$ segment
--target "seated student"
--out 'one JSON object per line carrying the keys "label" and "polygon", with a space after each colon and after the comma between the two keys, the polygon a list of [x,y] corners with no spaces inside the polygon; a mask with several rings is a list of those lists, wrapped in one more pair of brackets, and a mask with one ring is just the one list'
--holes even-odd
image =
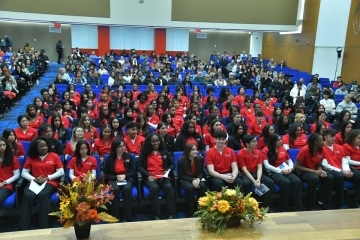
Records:
{"label": "seated student", "polygon": [[320,133],[318,134],[322,135],[324,130],[327,128],[325,124],[319,121],[313,124],[314,126],[315,124],[315,132],[313,133]]}
{"label": "seated student", "polygon": [[[326,172],[334,177],[334,189],[336,193],[336,208],[341,209],[343,208],[344,198],[344,182],[347,181],[354,182],[358,187],[360,183],[360,171],[351,171],[348,161],[345,157],[345,155],[342,147],[335,143],[335,137],[336,131],[332,129],[325,129],[323,134],[325,141],[325,147],[324,145],[323,150],[325,157],[322,161],[322,167],[329,172]],[[351,203],[352,206],[357,205],[360,199],[360,191],[356,191],[352,202]]]}
{"label": "seated student", "polygon": [[[202,132],[202,128],[199,124],[198,126],[198,120],[197,115],[191,114],[187,114],[185,118],[185,121],[190,121],[194,123],[196,133],[197,133],[201,136],[203,136]],[[201,118],[200,119],[201,121]]]}
{"label": "seated student", "polygon": [[238,170],[235,153],[232,149],[226,146],[226,142],[227,134],[222,131],[218,131],[215,135],[215,146],[209,149],[206,153],[206,165],[208,172],[211,177],[209,185],[211,190],[216,191],[222,191],[222,187],[229,186],[227,187],[233,188],[236,186],[243,186],[243,182],[238,176]]}
{"label": "seated student", "polygon": [[249,126],[248,131],[248,133],[253,135],[258,136],[262,133],[263,128],[265,127],[267,123],[265,119],[264,120],[264,115],[262,111],[256,111],[255,117],[256,115],[256,121],[250,125],[247,126]]}
{"label": "seated student", "polygon": [[280,116],[278,121],[276,125],[275,132],[276,133],[281,136],[282,136],[288,133],[289,128],[290,124],[289,126],[288,116],[283,115],[281,116]]}
{"label": "seated student", "polygon": [[178,176],[180,180],[180,186],[185,190],[186,208],[186,212],[187,216],[192,217],[194,214],[194,192],[197,192],[197,197],[199,198],[204,196],[207,189],[205,182],[203,178],[203,170],[204,172],[203,160],[201,156],[198,156],[198,151],[196,145],[192,143],[187,143],[183,150],[183,154],[181,158],[177,161]]}
{"label": "seated student", "polygon": [[241,178],[243,182],[243,189],[245,193],[251,192],[252,187],[259,188],[261,184],[266,185],[269,190],[261,196],[262,202],[263,207],[270,207],[273,201],[274,182],[267,176],[263,175],[262,170],[262,157],[261,153],[257,148],[257,141],[254,135],[246,134],[242,140],[245,147],[239,151],[237,155],[237,164],[241,172]]}
{"label": "seated student", "polygon": [[321,111],[318,114],[317,122],[313,124],[310,129],[311,133],[315,133],[316,131],[317,125],[316,123],[319,122],[323,124],[324,126],[325,124],[325,128],[331,128],[330,123],[326,122],[326,118],[327,116],[325,112]]}
{"label": "seated student", "polygon": [[262,150],[265,146],[267,146],[269,140],[269,136],[274,133],[275,130],[273,126],[269,124],[267,124],[263,129],[261,135],[260,135],[258,140],[257,147],[258,150]]}
{"label": "seated student", "polygon": [[295,116],[294,121],[294,123],[298,123],[302,129],[302,133],[306,134],[306,135],[310,134],[310,127],[308,123],[306,123],[306,118],[305,114],[301,113],[297,113]]}
{"label": "seated student", "polygon": [[299,124],[295,123],[293,124],[292,124],[288,132],[288,134],[285,134],[282,139],[282,141],[283,145],[286,150],[296,148],[301,148],[307,144],[307,137],[303,132],[302,134],[302,129]]}
{"label": "seated student", "polygon": [[92,142],[99,137],[99,134],[96,128],[94,127],[93,127],[91,119],[86,113],[85,115],[80,118],[78,126],[84,129],[84,139]]}
{"label": "seated student", "polygon": [[93,153],[95,154],[99,154],[100,159],[101,163],[104,159],[104,155],[106,154],[110,154],[110,150],[112,141],[115,139],[113,131],[110,125],[108,124],[106,125],[104,125],[101,129],[99,138],[94,140],[93,147]]}
{"label": "seated student", "polygon": [[[120,201],[119,196],[120,191],[122,192],[124,208],[125,221],[132,221],[131,204],[132,193],[132,189],[135,183],[136,171],[132,161],[134,161],[131,155],[125,152],[126,146],[124,140],[118,138],[113,141],[111,145],[111,149],[109,157],[106,159],[104,169],[105,179],[110,182],[111,185],[114,189],[114,198],[111,202],[110,206],[108,207],[109,213],[119,219],[120,216],[119,211],[119,205]],[[123,182],[126,181],[126,185],[117,185],[117,182]]]}
{"label": "seated student", "polygon": [[36,111],[36,107],[33,105],[31,104],[26,107],[26,113],[29,118],[29,127],[33,128],[38,129],[41,124],[43,121],[42,117],[38,115]]}
{"label": "seated student", "polygon": [[57,154],[60,156],[64,155],[63,154],[63,148],[59,141],[54,138],[53,135],[53,131],[50,125],[44,123],[42,124],[41,124],[39,129],[38,132],[38,136],[42,136],[42,137],[46,138],[50,146],[50,147],[49,151]]}
{"label": "seated student", "polygon": [[64,116],[63,115],[63,106],[60,104],[56,104],[54,107],[54,114],[48,118],[47,123],[51,125],[52,118],[54,115],[55,114],[59,114],[61,117],[62,126],[66,128],[69,128],[70,127],[70,123],[68,117]]}
{"label": "seated student", "polygon": [[[204,140],[205,150],[208,151],[208,150],[216,145],[216,141],[215,134],[220,131],[222,131],[221,126],[221,121],[217,119],[216,119],[211,122],[211,127],[210,132],[204,135]],[[226,136],[226,140],[227,142],[227,138]]]}
{"label": "seated student", "polygon": [[58,155],[49,151],[50,146],[46,138],[38,137],[31,142],[29,147],[28,156],[23,169],[21,176],[30,182],[34,181],[39,184],[42,184],[47,181],[45,187],[37,195],[29,189],[29,185],[25,187],[21,205],[20,230],[30,230],[32,210],[34,203],[34,199],[38,197],[39,203],[39,228],[49,228],[49,215],[51,202],[50,198],[56,191],[59,185],[58,180],[64,173],[63,165]]}
{"label": "seated student", "polygon": [[0,205],[2,205],[5,200],[13,193],[14,189],[14,187],[12,183],[16,181],[20,176],[20,165],[18,160],[16,156],[14,156],[14,153],[7,139],[3,138],[0,138],[0,159],[1,157],[0,166]]}
{"label": "seated student", "polygon": [[202,150],[203,148],[203,143],[202,138],[200,134],[196,132],[194,123],[190,121],[186,121],[188,122],[185,122],[181,129],[180,134],[176,137],[175,146],[175,150],[178,151],[183,151],[186,145],[190,143],[194,144],[195,145],[197,149]]}
{"label": "seated student", "polygon": [[19,127],[14,129],[14,131],[19,142],[20,141],[31,141],[37,137],[38,135],[36,129],[32,128],[31,129],[28,125],[29,121],[29,117],[26,115],[20,115],[17,120]]}
{"label": "seated student", "polygon": [[85,140],[81,140],[76,143],[75,155],[74,153],[74,155],[70,160],[67,167],[69,170],[69,176],[72,181],[75,177],[78,177],[83,175],[86,175],[89,171],[92,173],[92,177],[96,179],[97,162],[96,158],[90,155],[90,144]]}
{"label": "seated student", "polygon": [[[164,143],[165,149],[167,151],[171,153],[175,151],[175,148],[174,139],[171,135],[167,133],[167,127],[164,122],[160,122],[157,126],[157,132],[162,139]],[[183,151],[183,150],[184,149],[180,150]]]}
{"label": "seated student", "polygon": [[174,105],[170,105],[168,109],[168,113],[170,114],[172,118],[172,122],[175,127],[176,132],[179,133],[181,128],[184,123],[184,121],[183,116],[177,115],[176,114],[176,107]]}
{"label": "seated student", "polygon": [[234,150],[239,150],[244,147],[242,141],[243,136],[247,134],[247,129],[245,124],[240,123],[240,124],[234,126],[233,133],[232,135],[229,135],[228,142],[228,147]]}
{"label": "seated student", "polygon": [[158,221],[161,214],[160,203],[158,198],[160,189],[164,191],[165,195],[167,208],[167,212],[169,215],[169,219],[172,219],[175,212],[175,208],[174,189],[171,183],[170,179],[163,176],[167,171],[171,171],[169,175],[170,177],[174,168],[174,161],[171,154],[164,150],[164,144],[160,136],[156,133],[152,133],[146,137],[141,153],[137,161],[137,170],[142,174],[144,181],[145,186],[150,190],[150,201],[151,211],[155,219]]}
{"label": "seated student", "polygon": [[[213,113],[209,115],[206,120],[205,124],[203,126],[202,133],[203,131],[203,136],[204,136],[209,133],[210,133],[211,126],[211,122],[212,124],[213,120],[217,120],[221,121],[221,118],[217,115]],[[226,134],[227,132],[226,128],[223,123],[221,123],[221,130],[225,132]]]}
{"label": "seated student", "polygon": [[295,165],[294,165],[299,174],[298,175],[302,181],[307,182],[307,194],[305,206],[308,210],[314,210],[316,202],[317,190],[319,183],[321,183],[321,197],[320,201],[323,203],[322,208],[327,209],[331,202],[331,193],[334,182],[334,177],[322,169],[322,160],[326,157],[323,150],[324,144],[323,136],[317,133],[310,135],[306,146],[302,147],[296,159]]}
{"label": "seated student", "polygon": [[245,123],[244,122],[243,118],[242,118],[240,113],[235,113],[231,116],[233,120],[233,122],[228,125],[227,126],[228,131],[227,129],[227,131],[229,135],[232,135],[236,133],[236,131],[234,131],[234,129],[237,125],[241,124]]}
{"label": "seated student", "polygon": [[153,128],[156,129],[158,124],[160,121],[159,117],[155,114],[155,110],[153,105],[149,104],[151,105],[146,106],[143,116],[148,126]]}
{"label": "seated student", "polygon": [[294,210],[298,211],[301,210],[302,204],[302,184],[300,179],[294,173],[293,163],[284,147],[282,146],[281,137],[277,134],[272,133],[269,137],[266,147],[262,149],[262,157],[264,166],[268,173],[268,175],[280,188],[280,198],[279,211],[285,211],[289,210],[289,200],[291,200],[290,203]]}
{"label": "seated student", "polygon": [[167,133],[173,137],[174,139],[176,136],[178,132],[179,134],[179,132],[174,125],[173,122],[171,114],[168,112],[164,112],[162,116],[162,121],[165,125],[167,129]]}
{"label": "seated student", "polygon": [[17,140],[16,135],[13,129],[9,128],[5,128],[2,134],[2,137],[6,139],[9,143],[11,149],[12,149],[14,156],[19,157],[24,157],[25,153],[25,151],[22,143],[18,141]]}
{"label": "seated student", "polygon": [[269,117],[273,115],[274,110],[274,106],[273,108],[270,97],[268,95],[264,95],[262,99],[263,103],[264,103],[261,107],[262,112],[263,110],[264,115]]}
{"label": "seated student", "polygon": [[346,120],[342,122],[340,132],[336,133],[335,138],[335,143],[339,145],[343,145],[346,141],[346,139],[352,130],[353,127],[351,122]]}
{"label": "seated student", "polygon": [[251,126],[254,122],[256,122],[255,114],[255,110],[252,105],[253,102],[251,98],[250,97],[246,97],[245,100],[245,107],[241,109],[240,113],[243,118],[246,118],[246,124],[247,126]]}
{"label": "seated student", "polygon": [[138,135],[139,124],[134,122],[130,122],[126,125],[126,129],[128,134],[124,139],[124,140],[128,153],[133,154],[135,154],[135,156],[139,156],[141,152],[141,150],[145,141],[145,138],[142,136]]}

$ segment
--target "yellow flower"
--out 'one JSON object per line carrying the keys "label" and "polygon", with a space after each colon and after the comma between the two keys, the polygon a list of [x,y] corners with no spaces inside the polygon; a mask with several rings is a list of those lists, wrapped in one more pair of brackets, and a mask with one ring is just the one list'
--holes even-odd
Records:
{"label": "yellow flower", "polygon": [[227,196],[235,196],[236,195],[236,191],[232,189],[227,189],[225,193]]}
{"label": "yellow flower", "polygon": [[258,207],[258,203],[257,200],[251,197],[248,199],[248,202],[253,205],[253,207]]}
{"label": "yellow flower", "polygon": [[208,202],[209,202],[209,198],[207,197],[202,197],[200,198],[199,198],[198,202],[200,206],[207,206]]}
{"label": "yellow flower", "polygon": [[219,200],[218,203],[217,209],[222,213],[225,213],[228,209],[229,211],[230,206],[228,202],[225,200]]}

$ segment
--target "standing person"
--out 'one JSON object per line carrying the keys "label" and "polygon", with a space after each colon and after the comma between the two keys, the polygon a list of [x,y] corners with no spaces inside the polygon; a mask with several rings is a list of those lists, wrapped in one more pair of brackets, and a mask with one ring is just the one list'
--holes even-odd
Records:
{"label": "standing person", "polygon": [[321,201],[323,204],[322,208],[327,210],[327,206],[330,206],[331,198],[331,191],[333,186],[334,180],[333,176],[322,169],[322,160],[326,157],[323,151],[324,141],[323,136],[317,133],[313,133],[309,138],[306,146],[302,147],[297,157],[296,156],[295,169],[299,172],[299,176],[301,180],[307,183],[307,194],[305,207],[309,210],[313,210],[315,209],[317,190],[319,183],[322,183],[321,190]]}
{"label": "standing person", "polygon": [[263,183],[269,190],[261,196],[262,202],[263,207],[270,207],[273,201],[274,182],[268,176],[263,175],[262,168],[262,156],[260,150],[257,149],[257,141],[254,135],[246,134],[242,139],[244,148],[239,151],[237,155],[237,164],[242,173],[241,178],[243,182],[243,190],[247,193],[251,192],[253,186],[259,189]]}
{"label": "standing person", "polygon": [[302,185],[301,181],[293,172],[294,170],[293,163],[284,147],[282,145],[281,138],[278,134],[270,134],[266,147],[262,151],[262,157],[264,166],[267,171],[269,176],[280,188],[280,202],[279,211],[287,211],[289,208],[289,198],[290,196],[293,209],[297,211],[301,210],[302,204]]}
{"label": "standing person", "polygon": [[56,45],[56,51],[58,55],[58,59],[57,63],[60,64],[61,64],[61,60],[63,56],[64,46],[62,46],[62,41],[60,40],[59,39]]}
{"label": "standing person", "polygon": [[215,138],[215,146],[209,149],[206,153],[206,164],[208,172],[211,177],[210,182],[210,189],[216,191],[222,191],[222,187],[229,186],[227,187],[243,186],[243,182],[238,176],[238,168],[234,151],[230,148],[225,146],[227,135],[224,131],[217,131],[214,136]]}
{"label": "standing person", "polygon": [[[111,202],[109,208],[109,213],[119,219],[120,216],[119,211],[119,205],[120,201],[119,197],[120,191],[122,192],[124,207],[124,213],[125,221],[132,221],[131,205],[132,189],[135,183],[136,172],[133,161],[134,161],[132,157],[129,153],[125,152],[126,148],[125,143],[123,139],[117,138],[112,143],[109,157],[106,158],[104,168],[104,172],[106,180],[111,182],[110,183],[114,190],[114,198]],[[116,184],[119,182],[127,183],[126,184],[120,185]]]}
{"label": "standing person", "polygon": [[22,199],[20,225],[20,230],[30,230],[31,222],[31,214],[35,197],[39,200],[39,228],[49,228],[49,217],[51,201],[50,198],[57,190],[59,183],[58,179],[64,175],[63,165],[58,155],[49,151],[50,145],[45,137],[39,137],[30,142],[28,156],[23,169],[21,176],[30,182],[34,181],[38,184],[46,183],[45,187],[37,195],[29,189],[28,185],[24,190],[24,194]]}
{"label": "standing person", "polygon": [[0,205],[11,195],[14,189],[12,183],[17,180],[20,176],[20,165],[18,160],[14,154],[14,153],[7,139],[3,138],[0,138],[0,160],[1,158],[0,165]]}
{"label": "standing person", "polygon": [[205,182],[201,180],[203,180],[203,172],[204,168],[203,164],[203,160],[201,156],[198,156],[198,150],[195,144],[191,143],[187,143],[185,146],[184,151],[182,156],[179,160],[177,164],[178,173],[180,181],[180,185],[185,191],[185,196],[187,207],[187,216],[191,217],[194,213],[194,192],[197,191],[197,197],[199,198],[204,196],[207,189]]}
{"label": "standing person", "polygon": [[163,176],[168,171],[170,171],[169,176],[171,176],[174,169],[175,168],[174,161],[171,154],[164,150],[165,149],[164,144],[160,136],[156,133],[152,133],[146,137],[144,144],[141,150],[141,153],[137,161],[137,170],[142,174],[144,181],[145,186],[150,190],[150,199],[151,211],[155,219],[159,221],[159,217],[161,214],[160,203],[158,198],[160,189],[164,191],[169,219],[172,219],[175,212],[175,202],[174,189],[169,178]]}

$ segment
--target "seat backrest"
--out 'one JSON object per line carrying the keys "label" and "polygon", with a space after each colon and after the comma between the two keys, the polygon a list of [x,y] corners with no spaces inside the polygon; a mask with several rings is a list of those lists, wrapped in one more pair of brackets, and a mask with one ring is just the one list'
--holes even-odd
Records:
{"label": "seat backrest", "polygon": [[183,154],[183,152],[175,152],[173,153],[174,157],[175,170],[177,173],[177,163],[180,158]]}
{"label": "seat backrest", "polygon": [[295,163],[297,157],[300,150],[301,149],[288,149],[288,153],[292,161]]}

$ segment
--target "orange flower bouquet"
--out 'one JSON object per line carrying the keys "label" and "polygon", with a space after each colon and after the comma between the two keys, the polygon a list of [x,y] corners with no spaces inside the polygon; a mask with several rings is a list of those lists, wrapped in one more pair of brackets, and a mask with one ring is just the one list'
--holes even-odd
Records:
{"label": "orange flower bouquet", "polygon": [[72,183],[66,184],[61,183],[59,188],[58,195],[60,202],[59,211],[50,213],[49,215],[60,217],[60,223],[64,224],[64,228],[68,228],[74,225],[82,226],[91,222],[99,223],[101,220],[107,222],[116,222],[119,220],[105,212],[98,212],[99,207],[100,208],[107,210],[105,204],[110,202],[114,197],[111,186],[102,184],[103,180],[101,177],[97,180],[92,178],[91,172],[78,178],[73,179]]}
{"label": "orange flower bouquet", "polygon": [[210,231],[216,231],[216,236],[221,233],[224,233],[230,219],[237,219],[238,222],[237,227],[240,223],[240,219],[244,219],[252,226],[253,222],[260,222],[263,220],[268,209],[259,208],[258,201],[251,197],[251,193],[245,196],[240,191],[240,187],[236,187],[235,189],[228,189],[224,187],[221,192],[210,191],[206,192],[206,196],[198,199],[198,211],[194,214],[200,217],[199,221],[202,225],[203,230],[206,228]]}

